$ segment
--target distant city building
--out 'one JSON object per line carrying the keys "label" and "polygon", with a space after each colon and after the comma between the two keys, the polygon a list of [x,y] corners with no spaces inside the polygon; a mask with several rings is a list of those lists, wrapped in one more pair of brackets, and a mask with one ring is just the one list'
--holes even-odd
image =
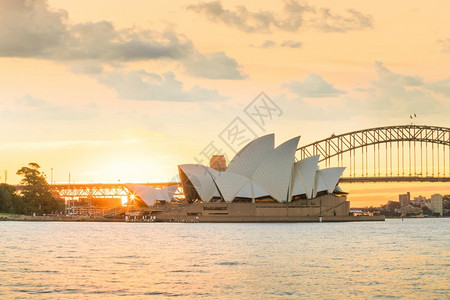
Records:
{"label": "distant city building", "polygon": [[414,200],[412,202],[416,205],[422,204],[426,202],[426,197],[425,197],[421,195],[417,196],[419,197],[414,197]]}
{"label": "distant city building", "polygon": [[442,195],[438,194],[435,194],[431,196],[431,212],[432,210],[433,214],[438,213],[441,215],[439,216],[443,216],[443,199]]}
{"label": "distant city building", "polygon": [[426,197],[425,197],[421,195],[417,196],[419,197],[414,197],[414,201],[420,202],[424,202],[426,201]]}
{"label": "distant city building", "polygon": [[211,159],[210,160],[210,168],[215,170],[221,172],[225,171],[227,168],[226,159],[224,155],[212,155]]}
{"label": "distant city building", "polygon": [[409,215],[416,215],[423,214],[423,210],[419,207],[407,206],[405,206],[395,210],[397,213]]}
{"label": "distant city building", "polygon": [[425,206],[430,206],[430,203],[428,199],[427,201],[427,198],[421,195],[417,196],[419,197],[414,197],[414,199],[415,200],[411,201],[413,205],[421,207],[421,208]]}
{"label": "distant city building", "polygon": [[450,216],[450,195],[444,195],[443,198],[443,210],[444,216]]}
{"label": "distant city building", "polygon": [[410,192],[405,193],[407,194],[400,194],[399,196],[399,200],[401,207],[408,206],[410,205]]}

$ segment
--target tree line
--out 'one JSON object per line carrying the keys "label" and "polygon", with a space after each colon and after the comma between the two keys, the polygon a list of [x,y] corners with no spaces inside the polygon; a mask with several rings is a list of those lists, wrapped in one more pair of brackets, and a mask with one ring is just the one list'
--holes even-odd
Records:
{"label": "tree line", "polygon": [[28,164],[28,166],[20,168],[16,174],[23,177],[20,182],[21,188],[17,190],[16,186],[5,184],[7,183],[0,184],[0,212],[4,213],[25,214],[29,215],[34,214],[38,215],[64,212],[64,201],[63,199],[51,192],[51,187],[48,183],[43,173],[39,171],[40,167],[37,163],[32,162]]}

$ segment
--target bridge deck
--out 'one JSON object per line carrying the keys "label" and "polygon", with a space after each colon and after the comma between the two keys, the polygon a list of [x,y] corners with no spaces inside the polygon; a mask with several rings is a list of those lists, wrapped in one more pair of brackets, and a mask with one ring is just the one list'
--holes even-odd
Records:
{"label": "bridge deck", "polygon": [[402,177],[342,177],[339,182],[347,183],[380,182],[450,182],[450,177],[413,177],[415,176],[409,177],[406,176]]}

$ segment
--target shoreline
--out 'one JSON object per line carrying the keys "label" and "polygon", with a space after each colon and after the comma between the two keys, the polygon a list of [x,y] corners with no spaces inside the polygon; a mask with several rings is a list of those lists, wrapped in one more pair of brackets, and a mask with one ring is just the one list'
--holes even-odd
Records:
{"label": "shoreline", "polygon": [[39,216],[17,215],[0,215],[0,221],[16,221],[35,222],[33,221],[42,222],[125,222],[125,219],[117,219],[100,217],[72,216]]}
{"label": "shoreline", "polygon": [[128,223],[201,223],[305,223],[314,222],[318,223],[339,222],[377,221],[384,221],[384,217],[380,217],[376,218],[364,216],[330,217],[322,217],[322,220],[319,220],[319,217],[299,217],[286,219],[280,220],[282,219],[275,220],[271,218],[266,219],[256,218],[252,220],[238,218],[231,220],[222,220],[218,219],[204,220],[199,220],[194,218],[190,219],[185,218],[172,220],[163,218],[154,220],[144,219],[117,219],[98,217],[84,217],[80,216],[74,217],[61,216],[57,217],[53,216],[29,216],[23,215],[21,216],[0,216],[0,221],[9,222],[111,222],[115,223],[119,222]]}
{"label": "shoreline", "polygon": [[[144,219],[131,219],[127,220],[124,218],[109,218],[99,217],[77,216],[39,216],[17,215],[0,215],[0,221],[8,222],[87,222],[111,222],[118,223],[116,222],[131,223],[176,223],[222,223],[221,220],[199,222],[193,219],[189,220],[185,219],[181,220],[171,220],[159,219],[154,220]],[[371,219],[371,218],[364,218],[364,216],[354,217],[356,216],[349,216],[344,218],[323,217],[323,222],[350,222],[367,221]],[[410,217],[384,216],[377,218],[372,218],[371,221],[381,221],[381,218],[386,219],[437,219],[450,218],[450,216],[436,217]],[[283,222],[296,222],[300,223],[305,222],[319,222],[317,217],[304,218],[306,219],[298,218]],[[224,223],[242,223],[241,219],[233,221],[222,221]],[[267,220],[259,220],[260,222],[265,223],[272,222]],[[255,219],[252,223],[259,223]]]}

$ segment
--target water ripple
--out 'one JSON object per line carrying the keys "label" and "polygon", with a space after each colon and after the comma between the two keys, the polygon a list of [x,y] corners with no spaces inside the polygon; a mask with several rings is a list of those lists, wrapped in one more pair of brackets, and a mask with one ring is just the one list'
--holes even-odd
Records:
{"label": "water ripple", "polygon": [[22,298],[42,299],[55,298],[170,298],[258,299],[339,298],[398,298],[445,299],[450,293],[450,264],[444,259],[450,257],[450,219],[432,219],[412,220],[390,220],[380,223],[340,223],[246,224],[161,224],[0,222],[0,272],[1,276],[0,295],[1,299]]}

